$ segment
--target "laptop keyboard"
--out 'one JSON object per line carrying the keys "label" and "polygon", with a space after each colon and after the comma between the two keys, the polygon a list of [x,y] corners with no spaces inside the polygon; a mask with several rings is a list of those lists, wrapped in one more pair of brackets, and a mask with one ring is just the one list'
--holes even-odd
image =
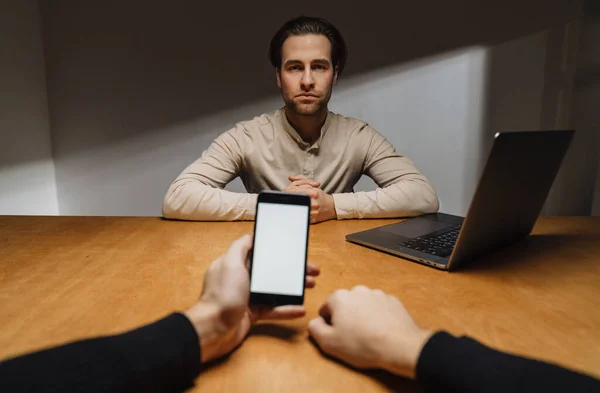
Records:
{"label": "laptop keyboard", "polygon": [[399,245],[422,252],[441,257],[448,257],[452,252],[462,225],[462,223],[441,232],[437,232],[406,241]]}

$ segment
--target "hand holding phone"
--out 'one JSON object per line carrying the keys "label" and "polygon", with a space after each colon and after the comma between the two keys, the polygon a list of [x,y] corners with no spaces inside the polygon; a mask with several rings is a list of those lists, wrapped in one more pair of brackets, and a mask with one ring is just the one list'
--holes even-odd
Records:
{"label": "hand holding phone", "polygon": [[274,191],[265,191],[258,194],[253,242],[253,249],[250,259],[250,304],[274,307],[281,305],[302,305],[304,301],[304,293],[310,221],[310,197],[302,194],[297,194]]}
{"label": "hand holding phone", "polygon": [[[247,263],[253,241],[252,236],[246,235],[233,242],[227,251],[210,264],[206,272],[201,298],[195,305],[185,312],[200,338],[202,361],[204,363],[228,353],[239,345],[247,335],[252,325],[260,320],[285,320],[303,317],[307,311],[300,305],[286,305],[278,307],[258,306],[249,306],[250,286],[250,278]],[[306,288],[315,287],[315,277],[319,275],[319,270],[317,266],[307,264],[306,278]]]}

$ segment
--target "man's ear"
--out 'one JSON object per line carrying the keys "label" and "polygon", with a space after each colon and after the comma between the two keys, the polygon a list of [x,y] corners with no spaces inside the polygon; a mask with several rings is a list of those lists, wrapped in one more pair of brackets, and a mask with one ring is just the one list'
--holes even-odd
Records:
{"label": "man's ear", "polygon": [[278,68],[276,68],[276,74],[277,84],[280,89],[282,87],[281,80],[280,69]]}
{"label": "man's ear", "polygon": [[338,67],[336,66],[334,70],[333,79],[333,86],[336,86],[338,78]]}

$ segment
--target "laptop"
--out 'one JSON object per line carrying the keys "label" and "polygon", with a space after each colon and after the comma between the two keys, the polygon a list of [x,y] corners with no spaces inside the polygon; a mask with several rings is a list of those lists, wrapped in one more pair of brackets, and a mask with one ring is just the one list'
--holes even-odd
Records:
{"label": "laptop", "polygon": [[573,130],[501,132],[495,135],[493,145],[475,193],[465,217],[441,213],[427,214],[401,222],[346,235],[346,241],[368,247],[440,269],[451,271],[467,261],[475,260],[483,254],[517,241],[529,235],[538,217],[574,134]]}

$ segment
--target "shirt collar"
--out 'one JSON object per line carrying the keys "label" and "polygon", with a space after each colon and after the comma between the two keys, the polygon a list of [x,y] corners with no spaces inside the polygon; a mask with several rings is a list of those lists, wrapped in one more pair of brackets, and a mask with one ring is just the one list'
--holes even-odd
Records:
{"label": "shirt collar", "polygon": [[[286,131],[292,138],[300,147],[305,148],[311,147],[308,143],[304,141],[298,133],[292,126],[289,122],[285,113],[285,106],[279,110],[282,123],[283,127]],[[320,135],[318,139],[312,146],[316,148],[319,148],[323,137],[330,125],[332,117],[332,112],[328,111],[326,119],[321,129]]]}

